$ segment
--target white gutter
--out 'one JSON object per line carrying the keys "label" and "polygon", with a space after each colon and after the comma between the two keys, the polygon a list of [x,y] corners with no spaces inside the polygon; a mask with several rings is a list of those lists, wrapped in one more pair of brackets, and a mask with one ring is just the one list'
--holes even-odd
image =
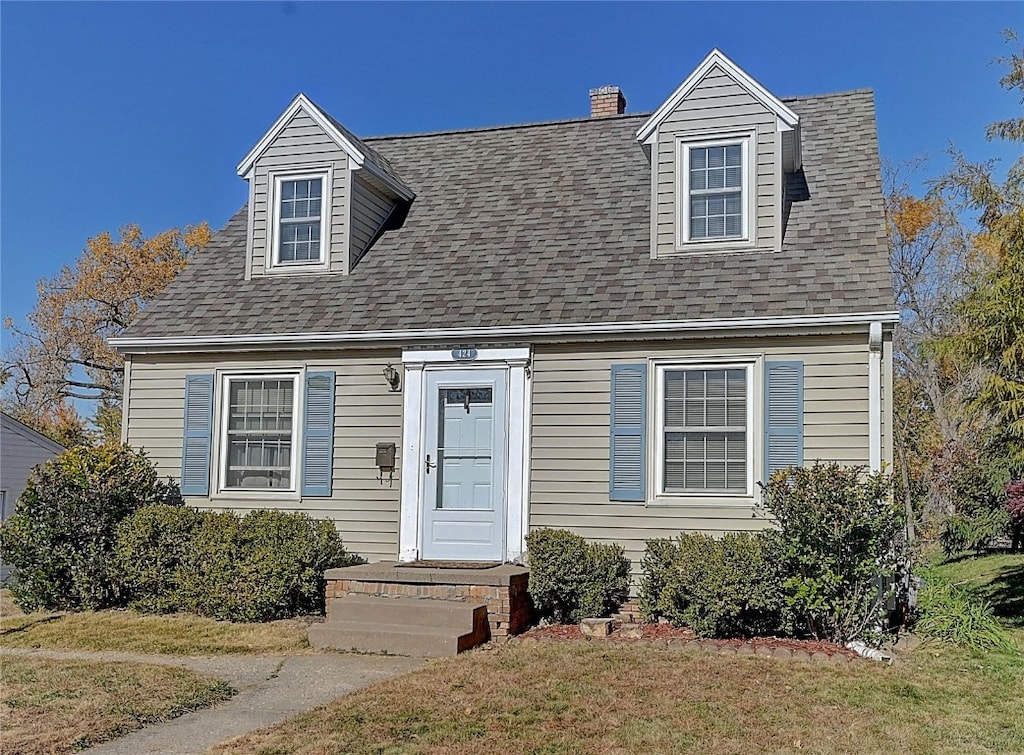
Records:
{"label": "white gutter", "polygon": [[869,332],[868,377],[869,383],[869,400],[868,404],[869,420],[869,464],[872,472],[881,471],[882,421],[881,392],[882,330],[882,322],[871,322]]}
{"label": "white gutter", "polygon": [[157,337],[122,337],[109,339],[109,343],[123,353],[136,353],[140,350],[175,350],[186,351],[202,348],[218,348],[231,349],[282,346],[343,346],[363,344],[370,342],[405,342],[439,340],[450,342],[461,342],[477,340],[561,336],[593,337],[669,333],[693,333],[705,331],[758,330],[802,327],[853,326],[899,322],[899,311],[862,313],[692,320],[629,322],[623,323],[581,323],[509,326],[485,326],[461,328],[435,328],[396,330],[304,333],[183,336]]}

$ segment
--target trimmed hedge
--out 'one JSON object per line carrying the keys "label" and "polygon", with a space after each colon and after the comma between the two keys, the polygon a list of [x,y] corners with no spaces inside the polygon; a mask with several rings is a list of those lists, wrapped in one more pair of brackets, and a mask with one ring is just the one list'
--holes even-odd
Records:
{"label": "trimmed hedge", "polygon": [[527,536],[527,545],[530,571],[528,590],[540,617],[562,623],[577,623],[584,618],[605,616],[614,611],[624,602],[628,594],[630,563],[620,545],[591,543],[566,530],[538,529]]}
{"label": "trimmed hedge", "polygon": [[122,588],[132,608],[145,611],[164,612],[182,611],[225,620],[254,622],[324,612],[323,574],[326,569],[358,563],[362,560],[346,551],[332,522],[312,519],[306,514],[265,510],[253,511],[241,518],[230,512],[201,512],[154,506],[139,510],[118,527],[117,557],[121,572]]}
{"label": "trimmed hedge", "polygon": [[11,588],[14,599],[23,610],[87,610],[121,605],[114,555],[115,531],[120,521],[140,507],[155,503],[181,506],[181,497],[176,482],[160,479],[146,454],[121,445],[100,447],[78,446],[33,469],[12,517],[0,528],[0,544],[4,561],[14,566],[16,578]]}
{"label": "trimmed hedge", "polygon": [[642,564],[640,591],[640,609],[647,620],[667,619],[675,625],[689,625],[698,635],[710,637],[742,637],[787,633],[790,623],[783,586],[784,578],[777,539],[769,533],[735,533],[718,539],[702,534],[684,534],[672,539],[649,540]]}

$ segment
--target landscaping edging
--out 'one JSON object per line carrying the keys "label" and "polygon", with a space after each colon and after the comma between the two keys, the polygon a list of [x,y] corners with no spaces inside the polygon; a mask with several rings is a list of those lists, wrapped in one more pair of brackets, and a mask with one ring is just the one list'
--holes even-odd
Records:
{"label": "landscaping edging", "polygon": [[828,642],[785,639],[787,638],[715,639],[697,638],[690,629],[672,627],[664,624],[626,625],[620,624],[606,637],[586,637],[577,625],[556,625],[534,628],[514,639],[514,642],[536,643],[543,642],[590,642],[620,644],[644,643],[653,645],[678,648],[693,652],[705,652],[728,656],[750,656],[774,659],[845,665],[865,660],[851,650]]}

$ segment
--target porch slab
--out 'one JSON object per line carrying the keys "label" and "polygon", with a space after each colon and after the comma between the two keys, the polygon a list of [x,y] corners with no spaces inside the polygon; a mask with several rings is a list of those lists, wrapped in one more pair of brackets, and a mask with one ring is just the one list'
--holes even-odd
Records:
{"label": "porch slab", "polygon": [[356,580],[368,582],[399,582],[409,584],[429,584],[495,586],[507,585],[523,580],[528,580],[529,568],[513,564],[506,564],[479,569],[469,568],[434,568],[422,566],[407,566],[400,562],[377,562],[332,569],[325,571],[325,580]]}

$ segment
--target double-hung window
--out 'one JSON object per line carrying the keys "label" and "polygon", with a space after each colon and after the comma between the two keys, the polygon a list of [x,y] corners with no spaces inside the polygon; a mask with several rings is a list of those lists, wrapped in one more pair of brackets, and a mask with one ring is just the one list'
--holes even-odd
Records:
{"label": "double-hung window", "polygon": [[324,247],[327,240],[327,225],[326,176],[322,175],[276,176],[275,183],[275,208],[276,218],[274,264],[282,266],[318,265],[324,263]]}
{"label": "double-hung window", "polygon": [[752,478],[750,365],[737,364],[706,366],[664,366],[659,369],[660,422],[658,447],[660,458],[661,479],[658,483],[662,494],[711,493],[748,495]]}
{"label": "double-hung window", "polygon": [[693,143],[680,142],[680,168],[682,179],[681,205],[680,210],[682,231],[680,241],[684,243],[738,240],[747,238],[747,197],[748,185],[747,157],[748,139],[738,139],[734,141]]}
{"label": "double-hung window", "polygon": [[296,485],[296,431],[297,404],[296,375],[284,376],[230,376],[225,379],[226,393],[223,447],[224,451],[223,487],[227,489],[257,489],[270,488],[294,490]]}

